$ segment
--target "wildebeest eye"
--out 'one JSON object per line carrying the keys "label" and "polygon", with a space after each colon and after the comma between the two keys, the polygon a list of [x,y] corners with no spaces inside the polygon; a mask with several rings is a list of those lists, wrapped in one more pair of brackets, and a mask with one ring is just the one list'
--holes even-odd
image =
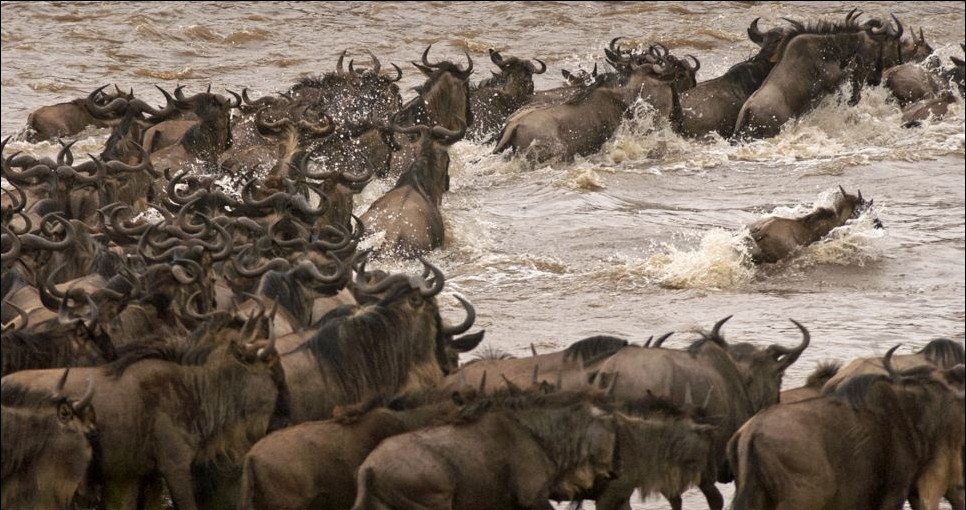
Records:
{"label": "wildebeest eye", "polygon": [[73,411],[69,403],[65,402],[61,402],[58,407],[58,418],[61,422],[65,423],[71,420],[73,416]]}

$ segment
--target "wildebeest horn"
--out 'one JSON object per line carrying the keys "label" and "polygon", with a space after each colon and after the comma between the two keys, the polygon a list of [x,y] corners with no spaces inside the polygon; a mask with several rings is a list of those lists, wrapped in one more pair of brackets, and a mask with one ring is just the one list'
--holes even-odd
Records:
{"label": "wildebeest horn", "polygon": [[355,69],[354,68],[354,59],[350,59],[349,65],[348,66],[348,70],[350,74],[350,75],[356,73]]}
{"label": "wildebeest horn", "polygon": [[654,343],[651,347],[654,348],[660,348],[667,339],[672,335],[673,335],[673,330],[672,332],[668,332],[659,337]]}
{"label": "wildebeest horn", "polygon": [[397,75],[395,79],[391,79],[392,82],[398,82],[402,77],[402,72],[400,67],[394,63],[391,63],[392,67],[396,68]]}
{"label": "wildebeest horn", "polygon": [[532,356],[534,357],[538,356],[538,354],[534,344],[531,341],[530,346],[530,348]]}
{"label": "wildebeest horn", "polygon": [[608,49],[618,54],[620,54],[622,51],[620,47],[616,45],[618,41],[624,38],[624,36],[619,36],[614,38],[610,41],[608,45]]}
{"label": "wildebeest horn", "polygon": [[62,397],[62,392],[64,388],[69,374],[70,368],[66,368],[56,384],[54,389],[56,397]]}
{"label": "wildebeest horn", "polygon": [[9,330],[20,330],[27,326],[29,321],[29,317],[23,309],[4,299],[3,302],[4,306],[7,306],[15,310],[18,316],[21,320],[19,325],[15,329],[12,324],[16,319],[9,321],[12,325],[2,331],[6,332]]}
{"label": "wildebeest horn", "polygon": [[890,13],[890,15],[895,22],[897,27],[894,37],[897,39],[901,38],[904,32],[904,27],[900,21],[894,13]]}
{"label": "wildebeest horn", "polygon": [[864,202],[864,200],[862,196],[861,189],[857,190],[857,197],[860,203]]}
{"label": "wildebeest horn", "polygon": [[763,43],[764,39],[764,35],[759,28],[758,23],[761,18],[759,17],[754,20],[751,24],[747,30],[748,35],[750,40],[755,43],[759,44]]}
{"label": "wildebeest horn", "polygon": [[429,44],[422,54],[421,60],[424,66],[431,69],[437,67],[435,64],[431,64],[428,60],[428,54],[433,44]]}
{"label": "wildebeest horn", "polygon": [[535,364],[532,373],[531,381],[532,385],[536,386],[538,383],[539,364]]}
{"label": "wildebeest horn", "polygon": [[469,53],[464,50],[464,54],[468,61],[466,69],[461,71],[462,79],[465,80],[469,77],[472,72],[474,68],[474,63]]}
{"label": "wildebeest horn", "polygon": [[226,90],[227,93],[234,97],[235,101],[235,103],[228,103],[230,104],[230,108],[236,108],[240,107],[242,103],[242,99],[240,95],[231,90],[227,89]]}
{"label": "wildebeest horn", "polygon": [[344,69],[343,64],[344,58],[346,55],[348,51],[348,49],[344,49],[342,53],[340,55],[337,61],[336,70],[338,74],[344,74]]}
{"label": "wildebeest horn", "polygon": [[505,372],[500,374],[504,381],[510,394],[513,395],[521,393],[522,389],[511,381],[506,377]]}
{"label": "wildebeest horn", "polygon": [[428,288],[421,284],[419,285],[420,293],[425,297],[430,297],[438,295],[442,291],[445,281],[445,277],[442,271],[437,267],[429,262],[420,255],[418,259],[433,275],[433,282],[432,286]]}
{"label": "wildebeest horn", "polygon": [[720,338],[723,340],[723,337],[721,337],[720,332],[721,327],[729,320],[734,316],[730,315],[715,323],[713,327],[711,334],[712,336]]}
{"label": "wildebeest horn", "polygon": [[366,49],[366,53],[371,57],[372,63],[373,68],[372,69],[373,73],[378,75],[381,69],[381,64],[378,58],[368,49]]}
{"label": "wildebeest horn", "polygon": [[533,74],[542,74],[547,71],[547,66],[545,62],[539,59],[533,58],[534,61],[540,64],[540,68],[538,71],[534,65],[528,63],[530,69]]}
{"label": "wildebeest horn", "polygon": [[793,319],[789,319],[801,332],[803,337],[801,343],[796,348],[787,348],[777,345],[769,346],[769,350],[776,355],[776,359],[780,358],[780,369],[784,370],[796,361],[808,346],[810,342],[810,333],[803,325]]}
{"label": "wildebeest horn", "polygon": [[3,232],[2,237],[9,239],[9,249],[3,252],[0,256],[0,261],[4,266],[9,263],[11,263],[19,258],[22,250],[22,244],[17,234],[12,231],[7,225],[3,225],[2,228]]}
{"label": "wildebeest horn", "polygon": [[504,60],[502,56],[499,52],[492,48],[491,47],[488,51],[492,62],[499,67],[503,68],[502,67]]}
{"label": "wildebeest horn", "polygon": [[288,272],[303,280],[307,279],[311,279],[319,283],[328,284],[338,283],[345,277],[345,267],[336,257],[333,261],[336,267],[334,273],[328,276],[321,273],[318,267],[310,261],[304,260]]}
{"label": "wildebeest horn", "polygon": [[700,62],[697,58],[692,55],[688,54],[687,57],[691,58],[694,62],[695,64],[693,67],[692,71],[693,73],[697,73],[701,66]]}
{"label": "wildebeest horn", "polygon": [[448,326],[444,325],[442,328],[442,333],[449,335],[458,335],[465,332],[471,328],[475,320],[476,314],[473,305],[466,299],[459,295],[453,296],[460,302],[466,311],[467,315],[463,322],[456,326]]}
{"label": "wildebeest horn", "polygon": [[466,129],[465,125],[461,130],[457,131],[448,130],[442,126],[437,125],[432,127],[431,132],[433,139],[445,145],[450,145],[460,140],[465,135]]}
{"label": "wildebeest horn", "polygon": [[856,7],[849,12],[846,17],[846,25],[850,25],[856,22],[858,17],[862,15],[863,11],[858,11],[858,8]]}
{"label": "wildebeest horn", "polygon": [[894,353],[902,344],[897,344],[888,350],[884,356],[882,362],[883,362],[883,366],[890,378],[894,380],[898,380],[899,374],[895,369],[892,363],[892,357]]}
{"label": "wildebeest horn", "polygon": [[256,353],[260,360],[267,361],[277,354],[276,343],[276,335],[274,325],[274,314],[277,309],[278,303],[276,300],[268,322],[269,334],[269,340],[267,345],[256,352]]}
{"label": "wildebeest horn", "polygon": [[106,116],[111,114],[115,114],[127,108],[129,102],[123,98],[116,98],[112,100],[106,105],[102,106],[98,105],[95,99],[109,85],[105,85],[96,89],[87,96],[86,107],[95,117],[100,116]]}
{"label": "wildebeest horn", "polygon": [[481,377],[481,378],[478,389],[478,393],[479,395],[483,395],[485,391],[486,383],[487,372],[485,371],[484,371]]}
{"label": "wildebeest horn", "polygon": [[789,18],[783,17],[782,19],[784,20],[793,26],[796,30],[800,31],[804,31],[805,30],[805,26],[800,22]]}
{"label": "wildebeest horn", "polygon": [[842,186],[843,185],[840,185],[838,186],[840,191],[843,196],[843,197],[848,196],[847,192],[846,192]]}
{"label": "wildebeest horn", "polygon": [[[177,258],[172,262],[171,271],[172,274],[178,282],[184,285],[189,285],[197,282],[202,276],[204,272],[200,264],[192,260],[188,259]],[[193,271],[194,275],[189,274],[186,267],[190,267]]]}
{"label": "wildebeest horn", "polygon": [[71,406],[75,414],[81,414],[91,405],[94,392],[94,388],[93,373],[88,378],[88,387],[81,399],[75,402]]}

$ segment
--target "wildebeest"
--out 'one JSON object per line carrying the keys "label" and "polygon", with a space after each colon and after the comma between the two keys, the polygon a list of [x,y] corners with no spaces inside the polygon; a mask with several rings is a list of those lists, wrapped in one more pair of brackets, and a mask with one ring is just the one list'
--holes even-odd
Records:
{"label": "wildebeest", "polygon": [[91,381],[84,396],[74,400],[61,393],[68,373],[66,369],[52,390],[29,389],[5,379],[0,387],[0,399],[2,406],[2,482],[0,505],[5,508],[48,510],[73,508],[72,503],[76,494],[87,490],[89,465],[93,456],[92,440],[96,439],[96,423],[94,413],[90,405],[94,389]]}
{"label": "wildebeest", "polygon": [[[763,349],[748,343],[728,343],[719,333],[728,316],[686,350],[629,346],[622,349],[594,367],[602,374],[618,374],[613,394],[617,401],[630,401],[652,395],[663,397],[678,405],[685,405],[688,394],[707,399],[706,414],[716,417],[712,449],[704,468],[704,472],[698,485],[713,510],[722,510],[723,500],[714,483],[731,481],[732,477],[723,455],[728,439],[746,420],[761,410],[778,403],[782,377],[786,369],[798,359],[810,342],[810,335],[805,327],[792,320],[802,334],[802,341],[797,347],[789,348],[774,344]],[[680,494],[665,493],[674,508],[681,509]]]}
{"label": "wildebeest", "polygon": [[813,372],[808,377],[805,384],[800,387],[782,391],[780,395],[780,403],[784,404],[796,402],[821,395],[824,386],[841,368],[841,363],[835,362],[820,363]]}
{"label": "wildebeest", "polygon": [[107,105],[115,99],[133,100],[133,90],[125,93],[115,85],[115,93],[103,93],[103,86],[87,97],[75,99],[68,102],[42,107],[29,114],[27,124],[29,129],[27,137],[28,141],[36,142],[74,135],[91,125],[99,127],[108,127],[120,117],[116,112],[103,112],[88,107],[89,102],[101,106]]}
{"label": "wildebeest", "polygon": [[440,209],[443,193],[449,189],[449,158],[448,147],[460,139],[464,133],[453,132],[441,127],[416,126],[409,128],[395,128],[396,132],[418,135],[415,159],[398,179],[394,188],[375,201],[361,218],[369,232],[385,232],[378,251],[410,256],[421,254],[442,246],[445,232],[442,215]]}
{"label": "wildebeest", "polygon": [[290,348],[282,348],[282,361],[291,397],[291,411],[293,423],[330,418],[335,407],[357,403],[375,395],[389,395],[437,385],[445,375],[456,369],[456,364],[450,357],[451,352],[468,352],[482,340],[482,333],[453,337],[467,331],[472,325],[475,312],[467,300],[460,301],[467,310],[467,319],[455,326],[446,324],[441,317],[435,298],[442,290],[446,279],[441,270],[421,259],[431,279],[399,274],[390,276],[371,285],[356,283],[357,292],[369,296],[356,305],[344,305],[326,314],[311,337]]}
{"label": "wildebeest", "polygon": [[927,70],[916,63],[907,63],[889,68],[883,72],[883,80],[885,85],[892,93],[899,103],[903,107],[915,102],[935,97],[940,89],[940,82]]}
{"label": "wildebeest", "polygon": [[[941,369],[947,369],[966,362],[966,356],[963,344],[944,338],[938,338],[929,342],[921,349],[913,354],[894,355],[891,359],[892,365],[900,371],[923,366],[931,366]],[[865,374],[886,374],[883,357],[868,357],[855,359],[843,367],[823,385],[825,390],[833,390],[850,379]]]}
{"label": "wildebeest", "polygon": [[[807,215],[797,218],[785,218],[774,216],[763,218],[746,226],[752,243],[751,252],[753,261],[757,263],[774,263],[788,256],[796,251],[821,239],[835,228],[843,225],[850,219],[857,218],[873,205],[873,200],[865,201],[860,191],[855,195],[850,195],[840,186],[831,207],[818,207]],[[881,228],[881,223],[876,218],[874,222],[875,228]]]}
{"label": "wildebeest", "polygon": [[[192,469],[204,471],[211,464],[239,462],[251,445],[264,436],[272,418],[288,410],[281,398],[284,383],[273,341],[250,343],[250,336],[258,336],[258,323],[243,325],[241,332],[224,324],[209,324],[197,339],[187,339],[190,346],[160,345],[143,345],[132,348],[117,361],[104,367],[72,369],[64,387],[64,395],[75,398],[83,393],[92,378],[97,389],[92,404],[97,416],[101,455],[96,467],[103,482],[103,501],[106,508],[132,510],[137,507],[140,492],[160,475],[164,478],[176,507],[183,510],[197,509]],[[3,385],[16,384],[33,390],[46,387],[61,376],[60,370],[20,371],[3,378]]]}
{"label": "wildebeest", "polygon": [[758,27],[759,17],[752,22],[747,31],[750,39],[760,47],[759,52],[749,59],[732,66],[723,76],[700,83],[693,88],[680,93],[681,110],[681,119],[677,129],[679,133],[686,136],[698,137],[715,132],[726,139],[732,135],[739,112],[747,99],[759,88],[774,66],[775,55],[788,29],[781,26],[764,32]]}
{"label": "wildebeest", "polygon": [[841,84],[848,81],[852,88],[850,104],[858,104],[864,83],[878,84],[883,69],[899,63],[898,44],[903,31],[902,25],[896,20],[896,27],[873,20],[861,26],[856,23],[852,12],[845,23],[821,23],[807,26],[795,22],[793,31],[783,39],[783,45],[778,51],[780,59],[758,90],[751,95],[742,107],[737,119],[734,131],[735,136],[742,138],[760,138],[776,136],[786,122],[805,113],[827,95],[836,91]]}
{"label": "wildebeest", "polygon": [[505,58],[496,50],[490,48],[489,53],[492,62],[500,68],[500,72],[471,88],[470,102],[473,120],[466,135],[473,140],[484,139],[499,130],[508,116],[529,101],[534,94],[533,75],[545,73],[547,65],[538,59],[533,59],[541,65],[538,69],[533,63],[514,57]]}
{"label": "wildebeest", "polygon": [[444,390],[431,389],[390,398],[382,397],[338,411],[335,418],[327,421],[302,423],[270,434],[255,445],[245,457],[240,504],[240,510],[300,510],[317,509],[321,510],[350,509],[356,497],[355,476],[358,468],[373,449],[386,438],[414,430],[450,421],[460,409],[469,395]]}
{"label": "wildebeest", "polygon": [[595,404],[588,396],[578,393],[560,393],[548,395],[501,396],[476,402],[466,407],[455,423],[394,436],[385,440],[368,456],[359,469],[355,510],[392,508],[399,509],[551,509],[547,498],[570,499],[580,491],[590,489],[596,480],[614,475],[617,466],[616,449],[621,419]]}
{"label": "wildebeest", "polygon": [[640,98],[655,107],[658,117],[668,117],[680,112],[677,93],[671,83],[682,78],[677,67],[666,62],[638,65],[628,62],[622,68],[626,72],[598,76],[596,83],[563,103],[543,108],[526,108],[511,116],[500,134],[494,153],[501,153],[510,148],[517,154],[526,154],[527,159],[537,163],[557,159],[569,162],[576,155],[587,155],[597,151],[613,134],[624,118],[631,105]]}
{"label": "wildebeest", "polygon": [[867,508],[900,508],[911,493],[915,508],[936,509],[942,495],[951,496],[955,508],[963,508],[963,478],[962,455],[966,418],[963,388],[963,364],[943,371],[930,367],[899,371],[889,365],[892,348],[884,359],[888,375],[866,374],[851,380],[825,396],[768,409],[751,419],[735,434],[728,446],[728,457],[736,472],[737,490],[732,508],[763,510],[769,509],[824,510]]}

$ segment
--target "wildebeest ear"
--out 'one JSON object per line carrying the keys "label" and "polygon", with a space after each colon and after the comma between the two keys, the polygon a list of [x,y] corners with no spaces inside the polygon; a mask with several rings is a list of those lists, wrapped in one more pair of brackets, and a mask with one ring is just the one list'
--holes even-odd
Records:
{"label": "wildebeest ear", "polygon": [[966,386],[966,369],[962,363],[951,368],[943,370],[941,373],[947,384],[955,387],[961,390]]}
{"label": "wildebeest ear", "polygon": [[950,56],[950,59],[956,66],[961,67],[965,65],[966,65],[966,62],[963,62],[965,61],[954,56]]}
{"label": "wildebeest ear", "polygon": [[449,346],[453,349],[459,352],[467,352],[477,347],[484,338],[485,330],[478,331],[479,332],[462,336],[454,339],[449,342]]}
{"label": "wildebeest ear", "polygon": [[599,370],[595,370],[595,371],[589,373],[587,379],[587,383],[591,385],[593,385],[596,380],[598,375],[600,374]]}

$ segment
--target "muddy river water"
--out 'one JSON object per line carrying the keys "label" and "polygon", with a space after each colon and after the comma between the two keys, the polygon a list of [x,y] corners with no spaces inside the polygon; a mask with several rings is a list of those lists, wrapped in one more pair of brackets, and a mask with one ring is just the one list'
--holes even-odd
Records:
{"label": "muddy river water", "polygon": [[[900,112],[882,89],[869,89],[855,108],[834,96],[772,139],[742,145],[681,139],[645,113],[624,126],[599,154],[569,164],[533,169],[491,153],[491,147],[462,141],[453,147],[452,190],[443,203],[447,232],[445,248],[431,255],[448,274],[449,287],[473,300],[488,344],[523,357],[532,343],[541,351],[560,349],[587,335],[612,334],[638,341],[671,330],[679,332],[667,345],[686,346],[690,329],[707,328],[723,316],[736,315],[724,329],[727,338],[792,345],[800,339],[789,317],[809,327],[813,344],[786,375],[785,388],[799,385],[819,361],[880,354],[899,341],[912,350],[939,336],[964,340],[964,214],[964,115],[961,101],[946,118],[917,129],[900,128]],[[422,78],[410,63],[432,42],[434,57],[461,60],[466,49],[477,63],[476,80],[489,74],[488,47],[510,55],[545,59],[551,70],[535,79],[537,90],[561,85],[560,70],[603,64],[601,48],[615,35],[664,44],[677,53],[692,53],[703,62],[697,80],[712,79],[757,50],[744,31],[760,15],[764,29],[781,22],[780,17],[839,19],[854,6],[879,17],[893,12],[909,27],[921,27],[939,57],[963,56],[958,44],[964,40],[964,3],[806,3],[711,2],[621,3],[257,3],[63,4],[3,2],[2,7],[2,135],[17,135],[33,108],[84,95],[101,84],[114,83],[161,102],[152,85],[249,89],[261,94],[287,89],[297,78],[330,71],[343,48],[362,61],[365,48],[403,67],[404,99]],[[839,185],[875,199],[875,211],[886,228],[873,230],[870,218],[858,218],[791,260],[766,267],[752,266],[742,243],[742,226],[768,213],[797,215],[830,198]],[[84,132],[74,154],[99,151],[107,130]],[[376,182],[356,202],[361,212],[391,184]],[[57,150],[53,145],[13,142],[15,149],[47,154]],[[686,501],[686,508],[707,508],[695,491]],[[388,269],[415,268],[410,263],[387,261]],[[667,508],[653,499],[634,508]],[[444,305],[455,311],[456,299],[445,298]]]}

